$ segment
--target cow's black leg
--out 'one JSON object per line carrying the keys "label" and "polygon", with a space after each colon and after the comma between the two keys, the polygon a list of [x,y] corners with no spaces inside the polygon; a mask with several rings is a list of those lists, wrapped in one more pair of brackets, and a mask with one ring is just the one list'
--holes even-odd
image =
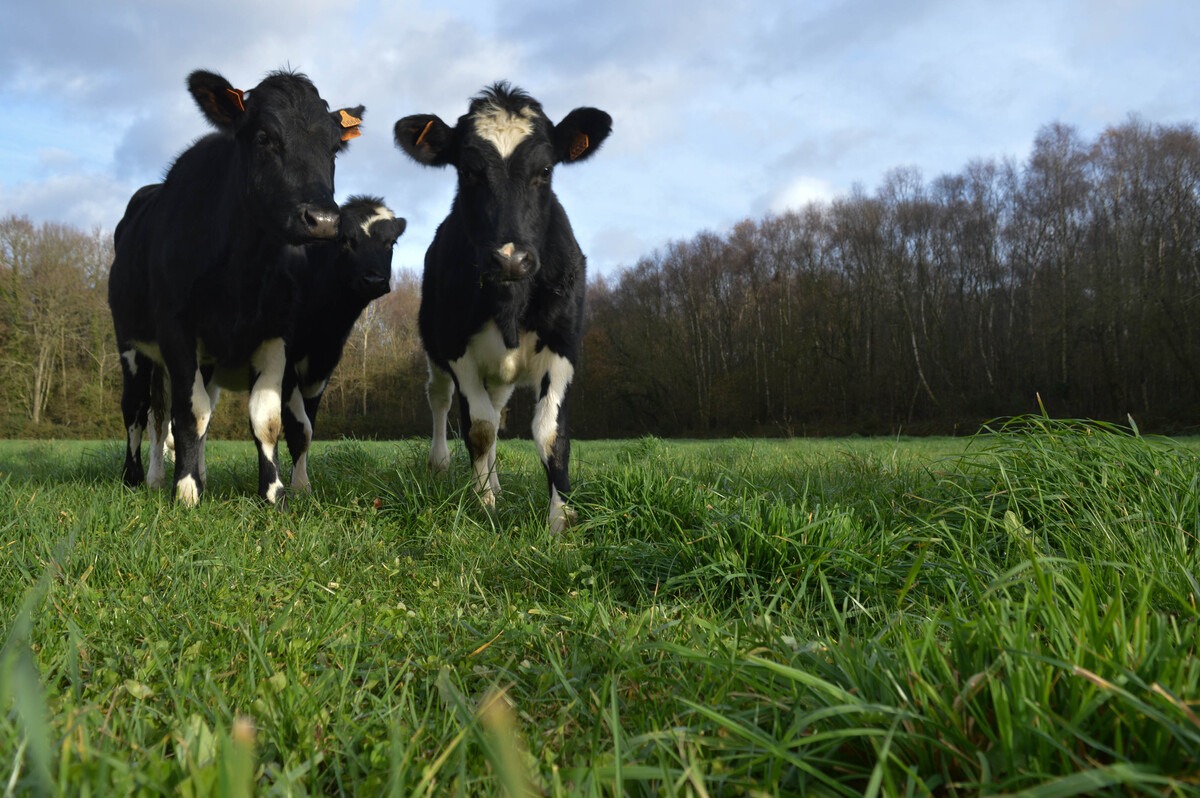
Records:
{"label": "cow's black leg", "polygon": [[285,503],[283,488],[278,466],[278,441],[283,432],[282,405],[281,401],[286,360],[285,343],[281,337],[264,341],[251,357],[252,377],[249,402],[249,420],[259,457],[259,495],[267,501],[284,509]]}
{"label": "cow's black leg", "polygon": [[165,369],[156,365],[153,370],[151,381],[150,408],[148,415],[147,433],[149,456],[146,479],[148,486],[152,488],[161,488],[166,480],[166,476],[164,459],[168,442],[170,426],[170,404],[169,387]]}
{"label": "cow's black leg", "polygon": [[549,495],[549,508],[548,523],[552,532],[558,534],[574,521],[574,512],[566,504],[570,488],[568,473],[570,446],[567,424],[567,391],[573,375],[573,365],[564,357],[552,354],[550,363],[538,386],[539,397],[535,407],[532,429],[533,438],[547,476]]}
{"label": "cow's black leg", "polygon": [[197,364],[195,338],[182,332],[169,335],[162,335],[160,344],[166,364],[170,386],[172,432],[175,443],[175,471],[174,476],[175,496],[178,501],[188,507],[196,506],[200,500],[203,487],[200,462],[201,452],[200,442],[206,433],[211,415],[211,404],[204,378]]}
{"label": "cow's black leg", "polygon": [[134,488],[145,480],[141,454],[141,441],[147,427],[151,398],[151,383],[154,363],[131,347],[121,352],[122,382],[121,408],[127,436],[127,443],[122,474],[124,483]]}

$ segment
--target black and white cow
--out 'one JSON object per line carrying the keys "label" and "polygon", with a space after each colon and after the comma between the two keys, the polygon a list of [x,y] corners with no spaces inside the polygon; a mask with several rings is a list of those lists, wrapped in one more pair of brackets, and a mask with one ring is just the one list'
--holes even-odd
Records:
{"label": "black and white cow", "polygon": [[189,507],[198,504],[203,487],[201,444],[211,415],[211,399],[206,388],[211,370],[222,364],[244,364],[242,378],[250,391],[249,420],[259,454],[259,494],[273,504],[283,496],[275,449],[282,430],[282,394],[286,360],[286,337],[297,311],[296,275],[281,255],[287,247],[335,238],[340,214],[333,198],[335,157],[359,131],[363,107],[331,111],[308,78],[297,73],[273,72],[251,91],[241,92],[216,73],[197,71],[188,76],[188,90],[216,132],[200,139],[178,157],[160,186],[137,192],[119,225],[108,295],[123,369],[122,410],[128,437],[123,479],[133,486],[143,481],[140,442],[148,420],[157,368],[165,373],[176,452],[174,483],[176,499]]}
{"label": "black and white cow", "polygon": [[484,505],[494,506],[499,486],[495,468],[497,433],[502,411],[517,384],[529,385],[538,393],[531,430],[547,476],[550,497],[549,526],[557,534],[569,523],[572,513],[565,503],[569,491],[566,398],[579,353],[586,278],[585,261],[565,212],[550,186],[554,166],[588,159],[610,134],[612,119],[607,113],[593,108],[576,108],[555,126],[534,98],[506,83],[497,83],[476,96],[454,128],[429,113],[401,118],[393,128],[397,145],[414,160],[426,166],[454,165],[458,176],[457,195],[426,254],[418,325],[429,366],[428,396],[434,420],[430,464],[436,471],[448,468],[447,418],[455,388],[459,393],[462,431],[473,463],[475,487]]}
{"label": "black and white cow", "polygon": [[302,300],[288,355],[289,366],[284,382],[284,395],[287,399],[283,412],[284,435],[293,463],[291,486],[293,490],[308,491],[310,486],[307,470],[307,452],[311,442],[321,398],[342,355],[345,344],[357,319],[370,302],[390,291],[392,251],[396,241],[404,232],[406,220],[395,217],[379,198],[353,197],[341,206],[340,234],[336,242],[308,245],[305,249],[308,262],[301,285]]}

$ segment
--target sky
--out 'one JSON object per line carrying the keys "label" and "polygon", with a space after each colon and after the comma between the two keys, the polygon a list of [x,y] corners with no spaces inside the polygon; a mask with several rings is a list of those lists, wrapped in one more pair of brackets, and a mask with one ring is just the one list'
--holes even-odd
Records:
{"label": "sky", "polygon": [[309,75],[332,108],[366,105],[363,133],[337,161],[337,200],[361,193],[382,196],[409,227],[395,249],[393,267],[419,270],[425,250],[453,201],[454,174],[416,165],[393,145],[394,121],[413,113],[435,113],[452,124],[482,88],[502,78],[530,92],[555,122],[579,105],[602,108],[614,118],[613,134],[593,158],[555,170],[554,186],[588,258],[590,274],[615,275],[668,244],[707,231],[722,234],[738,222],[848,195],[857,185],[870,193],[895,168],[916,168],[926,180],[962,171],[972,159],[1026,159],[1039,128],[1052,123],[1072,124],[1086,141],[1135,115],[1152,124],[1200,123],[1200,2],[1185,0],[704,0],[505,0],[337,0],[107,0],[102,2],[5,0],[0,31],[0,214],[111,231],[137,187],[160,180],[176,155],[210,129],[184,87],[187,74],[201,68],[220,73],[241,89],[251,89],[270,71],[289,67]]}

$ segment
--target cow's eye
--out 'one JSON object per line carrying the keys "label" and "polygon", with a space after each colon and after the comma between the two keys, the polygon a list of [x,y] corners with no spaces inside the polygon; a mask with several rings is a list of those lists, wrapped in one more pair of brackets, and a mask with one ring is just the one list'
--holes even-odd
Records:
{"label": "cow's eye", "polygon": [[539,171],[535,173],[532,183],[536,186],[544,186],[549,184],[552,171],[552,169],[550,165],[544,167]]}
{"label": "cow's eye", "polygon": [[462,172],[462,178],[465,185],[478,185],[484,182],[483,172],[481,169],[470,167],[465,167]]}
{"label": "cow's eye", "polygon": [[256,134],[255,139],[255,143],[260,149],[271,150],[277,149],[276,143],[273,137],[265,130],[259,130]]}

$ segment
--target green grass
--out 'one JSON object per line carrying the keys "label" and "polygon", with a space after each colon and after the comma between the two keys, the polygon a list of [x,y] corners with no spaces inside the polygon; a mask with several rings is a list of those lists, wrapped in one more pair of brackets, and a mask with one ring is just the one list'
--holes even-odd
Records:
{"label": "green grass", "polygon": [[558,539],[545,532],[545,483],[529,442],[502,443],[500,507],[490,516],[474,500],[461,450],[448,479],[425,473],[425,442],[316,444],[311,464],[315,495],[295,497],[287,514],[265,508],[254,496],[254,448],[244,441],[209,444],[209,489],[199,509],[180,509],[163,493],[120,486],[118,444],[0,442],[0,787],[5,794],[350,795],[1194,795],[1200,793],[1200,544],[1200,461],[1196,442],[1149,439],[1121,427],[1020,418],[972,440],[692,441],[577,442],[573,450],[578,524]]}

